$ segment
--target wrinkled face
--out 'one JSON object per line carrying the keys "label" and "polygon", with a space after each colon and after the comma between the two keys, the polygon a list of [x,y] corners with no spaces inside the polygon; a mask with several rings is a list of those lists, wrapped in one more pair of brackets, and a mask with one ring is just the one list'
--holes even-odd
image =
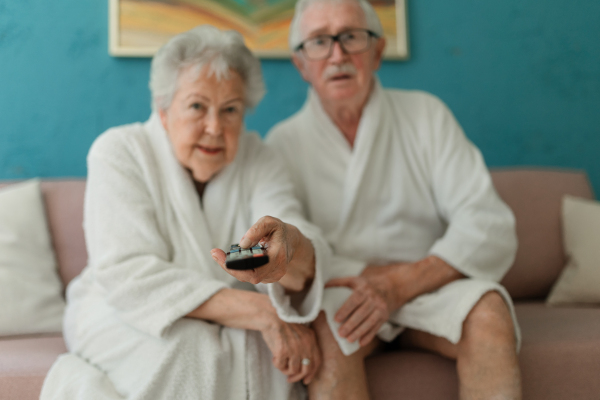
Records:
{"label": "wrinkled face", "polygon": [[178,88],[169,107],[159,111],[162,123],[168,134],[178,161],[191,172],[197,182],[206,182],[227,165],[233,161],[237,152],[239,139],[242,128],[245,109],[244,102],[244,82],[237,72],[230,70],[228,79],[223,78],[219,81],[215,75],[206,76],[207,66],[198,74],[194,68],[188,67],[180,72],[178,80]]}
{"label": "wrinkled face", "polygon": [[[293,54],[293,61],[305,80],[311,84],[323,102],[337,102],[355,99],[366,99],[370,90],[374,73],[379,67],[385,43],[384,39],[371,38],[371,45],[367,51],[357,54],[347,54],[343,51],[338,42],[334,42],[332,53],[328,58],[321,60],[308,60],[301,51]],[[325,34],[334,35],[352,28],[368,28],[362,8],[356,2],[324,2],[311,4],[305,11],[300,22],[300,28],[303,40]]]}

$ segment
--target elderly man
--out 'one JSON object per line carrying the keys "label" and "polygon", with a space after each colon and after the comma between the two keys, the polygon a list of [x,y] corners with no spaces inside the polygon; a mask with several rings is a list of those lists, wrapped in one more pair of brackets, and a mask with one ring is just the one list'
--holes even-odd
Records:
{"label": "elderly man", "polygon": [[[519,332],[510,298],[505,289],[497,283],[512,264],[517,245],[512,212],[497,196],[480,152],[467,139],[451,113],[439,99],[422,92],[383,89],[374,74],[380,65],[385,44],[381,25],[372,7],[365,0],[299,0],[290,33],[293,63],[311,87],[306,103],[298,113],[274,127],[269,134],[268,143],[282,155],[292,174],[296,191],[310,220],[319,225],[344,267],[329,271],[329,287],[348,287],[353,292],[332,315],[320,316],[314,324],[323,354],[323,367],[309,388],[310,398],[369,398],[362,359],[377,346],[378,338],[390,341],[403,330],[401,344],[428,350],[457,361],[461,399],[521,399],[521,387],[517,355]],[[342,354],[334,339],[344,348],[343,341],[360,343],[361,349],[348,356]],[[332,318],[338,323],[337,329],[330,330]]]}

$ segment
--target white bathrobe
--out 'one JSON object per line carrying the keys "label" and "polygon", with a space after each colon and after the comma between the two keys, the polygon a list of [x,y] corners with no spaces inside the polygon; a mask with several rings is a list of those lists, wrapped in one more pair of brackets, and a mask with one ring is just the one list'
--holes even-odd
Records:
{"label": "white bathrobe", "polygon": [[[426,93],[414,91],[386,90],[377,82],[363,111],[353,149],[324,111],[315,92],[311,89],[306,103],[299,112],[274,127],[267,137],[267,143],[274,148],[288,166],[294,181],[296,193],[305,208],[308,219],[320,227],[339,259],[324,272],[325,280],[335,276],[359,275],[367,263],[382,264],[399,261],[413,262],[435,254],[470,278],[456,281],[432,293],[418,297],[392,315],[390,321],[378,333],[383,340],[391,340],[406,326],[447,338],[453,343],[460,341],[463,320],[485,292],[496,290],[504,297],[514,317],[511,300],[506,290],[497,283],[512,264],[516,251],[515,219],[509,208],[499,199],[480,153],[466,137],[451,113],[440,100]],[[338,339],[343,351],[347,353],[357,349]],[[329,298],[327,288],[324,299]]]}
{"label": "white bathrobe", "polygon": [[59,359],[50,371],[43,388],[42,399],[96,398],[241,400],[252,399],[296,399],[304,396],[301,386],[288,384],[284,375],[272,366],[270,352],[259,332],[228,328],[201,320],[182,318],[220,290],[228,287],[254,289],[252,285],[241,283],[221,269],[209,254],[212,248],[228,249],[231,244],[238,242],[249,227],[263,215],[272,215],[296,226],[314,243],[316,259],[316,276],[303,302],[295,310],[280,284],[257,285],[257,289],[268,294],[280,317],[287,322],[304,323],[312,321],[321,307],[322,285],[321,271],[331,252],[318,229],[306,222],[285,169],[255,134],[242,134],[236,159],[221,171],[206,187],[201,203],[190,176],[177,160],[158,116],[154,113],[146,124],[133,124],[109,130],[96,140],[89,153],[84,223],[89,261],[83,273],[69,285],[64,334],[70,354]]}

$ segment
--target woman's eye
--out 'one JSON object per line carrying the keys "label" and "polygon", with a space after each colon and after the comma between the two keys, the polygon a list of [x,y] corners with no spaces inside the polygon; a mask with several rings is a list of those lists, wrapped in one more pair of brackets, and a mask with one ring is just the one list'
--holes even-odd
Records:
{"label": "woman's eye", "polygon": [[235,113],[239,110],[235,107],[228,107],[223,110],[227,113]]}
{"label": "woman's eye", "polygon": [[202,104],[200,103],[192,103],[190,107],[194,109],[195,110],[202,110],[204,108]]}

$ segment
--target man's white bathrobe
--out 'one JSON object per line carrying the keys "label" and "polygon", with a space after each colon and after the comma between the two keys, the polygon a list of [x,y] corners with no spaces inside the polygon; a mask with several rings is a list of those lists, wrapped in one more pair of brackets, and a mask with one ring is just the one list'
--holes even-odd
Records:
{"label": "man's white bathrobe", "polygon": [[[468,277],[449,284],[434,292],[420,296],[393,314],[390,320],[378,333],[383,340],[392,340],[406,326],[447,338],[454,344],[460,340],[463,320],[482,295],[495,289],[504,297],[514,317],[511,300],[505,289],[497,283],[512,264],[516,251],[515,220],[509,208],[499,199],[480,153],[466,138],[461,128],[445,105],[432,95],[415,91],[385,90],[377,81],[362,114],[353,149],[325,112],[316,93],[311,89],[306,103],[299,112],[274,127],[267,137],[267,142],[286,162],[292,175],[297,195],[303,204],[309,220],[321,228],[336,255],[344,257],[323,273],[326,280],[335,276],[358,275],[368,263],[383,264],[400,261],[414,262],[432,254],[440,257]],[[338,342],[346,353],[356,349],[338,338]]]}
{"label": "man's white bathrobe", "polygon": [[259,332],[234,329],[195,319],[182,318],[224,287],[249,288],[224,271],[211,259],[210,250],[215,247],[227,250],[232,243],[236,243],[255,221],[265,215],[275,216],[298,227],[314,244],[317,264],[316,276],[303,303],[295,310],[279,284],[257,285],[258,290],[268,294],[281,319],[288,322],[303,323],[313,321],[321,307],[322,287],[321,271],[331,252],[317,229],[303,218],[300,204],[293,196],[293,188],[283,166],[255,134],[242,134],[236,159],[207,184],[201,203],[189,174],[177,161],[166,133],[157,115],[153,114],[146,124],[133,124],[109,130],[96,140],[89,153],[84,225],[90,262],[82,274],[70,284],[64,327],[65,340],[71,354],[60,358],[48,374],[41,398],[67,399],[71,398],[186,399],[224,400],[271,399],[275,400],[303,398],[303,390],[297,385],[288,384],[284,375],[271,365],[272,356]]}

